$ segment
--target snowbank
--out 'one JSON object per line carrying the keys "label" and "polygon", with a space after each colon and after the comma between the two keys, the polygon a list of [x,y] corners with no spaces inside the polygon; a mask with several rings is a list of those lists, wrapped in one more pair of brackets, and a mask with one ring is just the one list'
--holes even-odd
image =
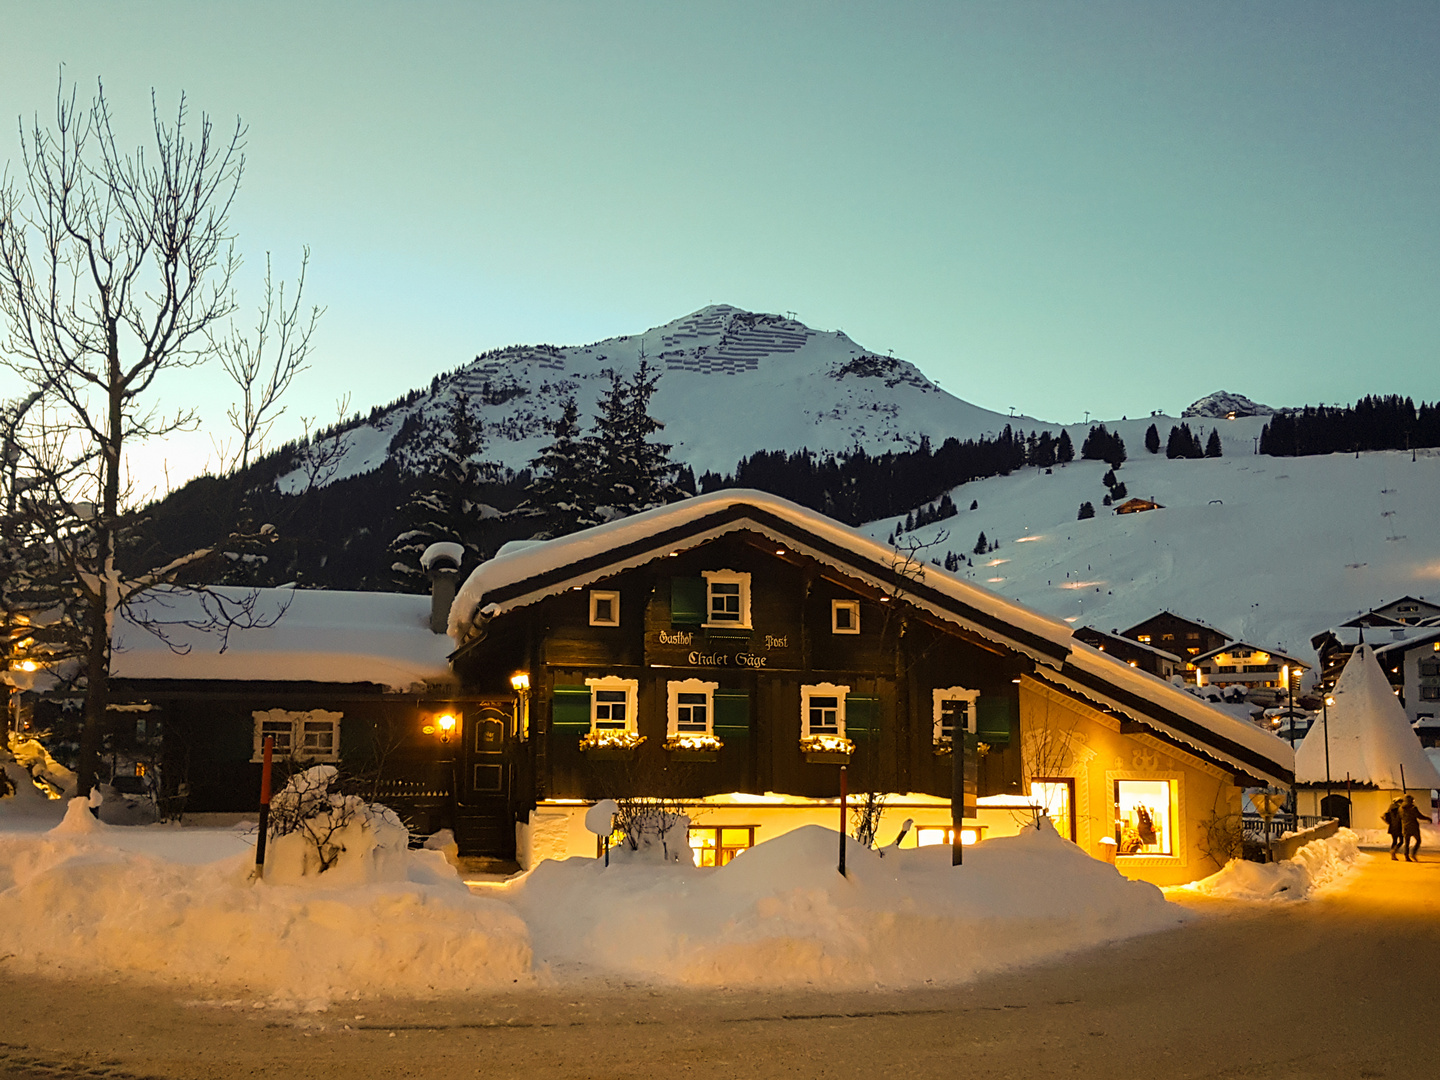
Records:
{"label": "snowbank", "polygon": [[847,879],[836,873],[838,835],[820,826],[806,826],[755,847],[718,870],[624,860],[605,867],[597,860],[546,862],[496,894],[509,896],[531,927],[537,961],[548,963],[556,975],[616,975],[665,983],[712,986],[852,988],[963,982],[981,973],[1175,925],[1187,917],[1152,885],[1124,880],[1113,867],[1089,858],[1047,826],[967,849],[963,868],[952,868],[949,848],[886,850],[885,857],[851,844]]}
{"label": "snowbank", "polygon": [[[306,1003],[354,993],[425,994],[497,988],[530,981],[531,957],[526,928],[511,908],[499,902],[472,896],[438,852],[410,853],[408,880],[336,887],[254,884],[249,880],[254,854],[237,854],[199,865],[121,849],[112,841],[133,833],[152,839],[181,838],[182,830],[159,827],[128,829],[106,827],[91,819],[81,832],[55,830],[39,836],[0,835],[0,924],[6,927],[7,970],[91,978],[98,973],[127,976],[146,981],[247,992],[282,1002]],[[90,817],[81,800],[75,801],[69,814]]]}
{"label": "snowbank", "polygon": [[1266,864],[1234,859],[1216,874],[1196,882],[1166,890],[1172,894],[1196,893],[1217,898],[1247,900],[1277,900],[1286,901],[1307,899],[1319,889],[1336,883],[1353,869],[1359,856],[1359,837],[1353,830],[1341,828],[1333,837],[1303,845],[1292,859]]}
{"label": "snowbank", "polygon": [[1112,866],[1090,859],[1047,827],[968,849],[964,868],[953,868],[945,847],[875,853],[851,844],[847,879],[835,871],[838,837],[833,831],[810,825],[758,846],[716,871],[612,852],[612,865],[581,859],[545,863],[511,883],[467,891],[440,851],[404,852],[404,878],[389,881],[372,865],[368,879],[352,883],[307,874],[304,886],[251,881],[253,853],[236,830],[105,827],[77,799],[64,826],[39,835],[0,831],[0,924],[7,928],[8,969],[74,976],[121,975],[148,982],[240,992],[300,1004],[359,994],[429,995],[532,985],[536,979],[619,978],[704,986],[855,988],[961,982],[987,972],[1175,925],[1190,916],[1150,885],[1125,880]]}

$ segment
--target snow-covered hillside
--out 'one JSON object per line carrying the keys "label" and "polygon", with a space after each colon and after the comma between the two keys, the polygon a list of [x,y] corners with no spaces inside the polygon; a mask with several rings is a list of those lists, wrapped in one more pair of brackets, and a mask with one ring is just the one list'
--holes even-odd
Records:
{"label": "snow-covered hillside", "polygon": [[651,411],[667,425],[661,438],[673,444],[673,456],[696,470],[730,471],[740,458],[760,449],[840,451],[859,445],[871,452],[910,448],[927,434],[937,445],[950,435],[963,439],[998,433],[1007,422],[1029,430],[1050,425],[1026,416],[1012,417],[975,406],[940,389],[909,362],[869,352],[839,331],[817,331],[784,316],[751,313],[726,305],[713,305],[646,332],[574,347],[514,346],[488,353],[437,382],[434,388],[410,404],[399,405],[346,433],[346,455],[336,480],[376,468],[393,453],[403,464],[445,420],[456,394],[465,394],[473,411],[484,420],[489,457],[515,469],[524,467],[549,440],[546,423],[557,416],[566,398],[574,395],[587,426],[612,369],[627,375],[635,370],[642,350],[663,372]]}
{"label": "snow-covered hillside", "polygon": [[[1164,608],[1209,622],[1239,637],[1313,659],[1309,637],[1345,618],[1403,595],[1440,597],[1440,451],[1384,452],[1292,458],[1255,456],[1252,443],[1265,418],[1207,422],[1197,433],[1207,438],[1211,425],[1221,431],[1224,458],[1174,461],[1143,451],[1143,429],[1154,421],[1163,441],[1175,419],[1160,417],[1120,423],[1130,457],[1118,474],[1132,496],[1154,499],[1163,509],[1120,516],[1102,505],[1104,463],[1078,461],[1049,473],[1032,469],[967,484],[952,492],[960,514],[907,535],[928,541],[948,530],[949,539],[926,556],[943,559],[946,549],[968,555],[973,566],[960,565],[961,576],[1078,626],[1123,629]],[[970,554],[981,531],[1001,546],[986,556]],[[893,518],[866,526],[881,541],[897,526]],[[1079,505],[1092,501],[1097,517],[1077,521]],[[1078,446],[1082,430],[1070,428]]]}

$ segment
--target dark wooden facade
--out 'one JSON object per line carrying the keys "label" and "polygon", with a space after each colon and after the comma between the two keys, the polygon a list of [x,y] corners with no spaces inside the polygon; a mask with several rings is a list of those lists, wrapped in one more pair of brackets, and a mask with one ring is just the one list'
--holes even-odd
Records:
{"label": "dark wooden facade", "polygon": [[[455,669],[469,693],[498,692],[520,673],[528,675],[530,730],[520,753],[533,783],[528,801],[517,793],[515,811],[520,818],[540,799],[605,797],[628,785],[688,798],[731,792],[772,793],[831,799],[839,792],[839,765],[811,761],[802,751],[801,686],[825,683],[847,686],[847,734],[856,746],[848,764],[850,789],[951,795],[953,758],[934,743],[932,690],[959,686],[978,692],[971,747],[984,742],[970,795],[1020,791],[1020,762],[1017,727],[1019,676],[1034,666],[1029,658],[946,623],[750,531],[736,531],[686,551],[556,594],[497,618],[454,656]],[[590,729],[590,715],[567,704],[586,690],[586,679],[633,678],[638,683],[636,730],[645,740],[636,750],[620,753],[581,749],[580,740]],[[715,683],[715,731],[724,748],[705,756],[667,750],[668,683],[697,678]],[[749,628],[696,626],[693,593],[704,572],[723,570],[749,575]],[[619,626],[590,626],[590,589],[619,592]],[[832,626],[832,600],[858,603],[859,633],[835,633]]]}
{"label": "dark wooden facade", "polygon": [[1234,639],[1231,635],[1198,621],[1185,618],[1168,611],[1163,611],[1121,632],[1121,636],[1170,652],[1187,662],[1196,656],[1213,650]]}

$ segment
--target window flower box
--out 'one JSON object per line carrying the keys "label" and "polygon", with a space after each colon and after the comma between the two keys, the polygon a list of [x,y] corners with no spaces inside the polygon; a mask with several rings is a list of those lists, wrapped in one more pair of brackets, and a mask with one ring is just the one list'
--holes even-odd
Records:
{"label": "window flower box", "polygon": [[854,749],[854,742],[842,736],[821,734],[806,736],[800,740],[800,748],[808,763],[825,764],[847,764]]}
{"label": "window flower box", "polygon": [[686,761],[698,762],[705,761],[717,761],[724,744],[719,738],[709,734],[685,733],[669,736],[664,745],[672,760],[679,762]]}
{"label": "window flower box", "polygon": [[603,730],[590,733],[579,740],[579,749],[593,760],[617,760],[629,758],[642,743],[646,741],[646,737],[632,731]]}

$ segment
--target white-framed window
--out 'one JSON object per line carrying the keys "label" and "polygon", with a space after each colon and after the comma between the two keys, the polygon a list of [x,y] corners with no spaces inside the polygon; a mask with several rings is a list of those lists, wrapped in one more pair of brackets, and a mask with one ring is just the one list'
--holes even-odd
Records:
{"label": "white-framed window", "polygon": [[831,601],[832,633],[837,634],[853,634],[858,635],[860,631],[860,604],[858,600],[838,600]]}
{"label": "white-framed window", "polygon": [[274,736],[274,759],[294,758],[314,762],[332,762],[339,761],[341,712],[322,710],[295,711],[278,709],[252,711],[254,723],[252,762],[262,761],[265,736]]}
{"label": "white-framed window", "polygon": [[701,571],[706,583],[706,620],[703,626],[711,628],[720,627],[751,628],[750,574],[726,570]]}
{"label": "white-framed window", "polygon": [[845,736],[845,699],[851,687],[825,683],[801,686],[801,738],[819,735]]}
{"label": "white-framed window", "polygon": [[667,736],[692,734],[705,735],[713,734],[714,715],[713,696],[719,683],[692,679],[667,682]]}
{"label": "white-framed window", "polygon": [[593,626],[616,627],[620,626],[620,595],[618,591],[598,590],[590,590],[589,595],[589,625]]}
{"label": "white-framed window", "polygon": [[976,732],[976,702],[980,691],[955,686],[946,688],[937,688],[932,691],[933,740],[937,746],[952,742],[957,724],[963,731]]}
{"label": "white-framed window", "polygon": [[610,731],[636,731],[638,680],[615,677],[586,678],[586,685],[591,689],[591,732]]}

